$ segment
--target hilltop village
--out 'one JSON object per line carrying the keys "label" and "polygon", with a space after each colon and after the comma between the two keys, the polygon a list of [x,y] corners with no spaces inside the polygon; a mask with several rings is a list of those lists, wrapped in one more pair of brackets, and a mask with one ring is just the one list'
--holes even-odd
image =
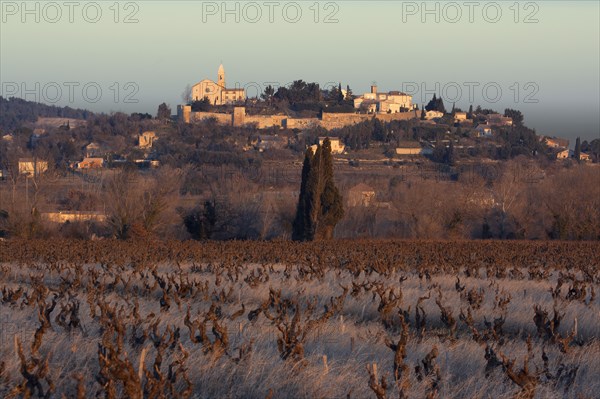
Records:
{"label": "hilltop village", "polygon": [[[473,149],[477,147],[477,143],[465,139],[473,138],[492,139],[501,135],[505,129],[522,128],[524,116],[518,111],[507,109],[504,114],[478,107],[474,112],[472,105],[467,112],[453,106],[450,112],[446,111],[443,100],[434,96],[430,102],[420,110],[411,96],[400,91],[380,92],[376,84],[372,85],[369,92],[355,97],[348,86],[345,90],[340,85],[329,90],[320,90],[313,84],[297,81],[288,88],[284,87],[277,90],[269,86],[261,96],[263,103],[258,99],[248,99],[243,88],[226,88],[224,65],[219,65],[217,82],[205,79],[193,85],[188,96],[190,101],[177,107],[177,120],[186,124],[212,122],[227,126],[250,127],[260,130],[292,130],[323,129],[330,136],[330,132],[366,122],[387,123],[398,121],[407,121],[435,129],[446,129],[444,136],[457,132],[461,135],[454,140],[460,149]],[[407,136],[407,140],[398,140],[397,155],[433,155],[437,144],[437,138],[413,140]],[[558,160],[575,158],[575,150],[569,149],[569,141],[562,138],[539,136],[539,141],[550,149],[550,156]],[[577,161],[592,161],[591,146],[586,146],[586,151],[577,151]],[[277,140],[264,136],[259,146],[260,150],[276,145]],[[332,137],[338,154],[343,154],[344,138]],[[454,141],[445,136],[440,142],[447,148]],[[322,102],[325,106],[313,107]],[[538,149],[532,149],[532,153],[536,153]],[[468,146],[460,145],[459,140]]]}
{"label": "hilltop village", "polygon": [[[560,206],[571,201],[561,197],[571,195],[585,201],[597,198],[592,182],[599,166],[600,139],[574,142],[541,134],[525,125],[525,117],[518,109],[492,110],[474,104],[464,111],[435,95],[425,104],[417,105],[407,93],[372,85],[369,92],[357,95],[340,84],[323,90],[318,84],[297,80],[285,87],[266,87],[259,97],[249,99],[245,90],[228,86],[224,66],[218,68],[216,80],[205,79],[186,88],[183,102],[174,113],[168,103],[159,104],[156,114],[140,113],[95,114],[87,110],[50,106],[16,98],[0,99],[0,199],[0,236],[34,237],[52,231],[65,236],[121,237],[155,235],[166,237],[254,238],[269,239],[288,235],[298,199],[302,161],[308,148],[315,148],[329,137],[336,180],[346,207],[346,215],[336,227],[335,237],[358,237],[567,238],[594,234],[588,210],[599,208],[591,203],[564,220]],[[564,182],[581,182],[581,190],[563,190]]]}

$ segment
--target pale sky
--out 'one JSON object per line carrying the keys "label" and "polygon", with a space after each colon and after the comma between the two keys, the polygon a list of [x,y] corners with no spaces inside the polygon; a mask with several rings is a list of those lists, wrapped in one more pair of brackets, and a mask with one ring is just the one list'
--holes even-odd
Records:
{"label": "pale sky", "polygon": [[507,107],[519,109],[525,114],[525,123],[542,134],[591,140],[600,136],[600,9],[598,1],[477,2],[343,1],[269,1],[246,2],[176,1],[122,1],[26,2],[1,0],[0,53],[1,94],[104,112],[119,111],[156,113],[158,103],[167,102],[175,110],[185,86],[207,78],[215,80],[219,63],[224,63],[228,86],[246,87],[250,97],[270,83],[281,85],[299,79],[326,85],[339,82],[350,86],[355,94],[365,92],[374,81],[382,91],[401,90],[411,93],[416,103],[426,103],[434,92],[443,97],[449,110],[453,101],[464,110],[471,104],[502,111]]}

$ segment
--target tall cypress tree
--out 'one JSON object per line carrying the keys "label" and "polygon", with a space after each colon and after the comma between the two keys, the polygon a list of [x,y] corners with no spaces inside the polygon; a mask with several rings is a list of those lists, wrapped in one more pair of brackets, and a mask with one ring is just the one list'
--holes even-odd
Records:
{"label": "tall cypress tree", "polygon": [[346,91],[346,98],[344,98],[348,101],[352,101],[353,99],[353,95],[352,91],[349,86],[348,84],[347,86]]}
{"label": "tall cypress tree", "polygon": [[323,188],[322,169],[322,148],[319,144],[311,161],[310,172],[308,175],[306,191],[307,213],[308,219],[309,219],[305,233],[305,240],[311,241],[315,239],[319,223],[321,204],[321,193]]}
{"label": "tall cypress tree", "polygon": [[293,227],[292,239],[298,241],[311,241],[318,237],[328,239],[332,237],[334,227],[344,215],[342,198],[333,180],[333,159],[331,153],[331,144],[329,139],[325,139],[322,146],[318,146],[314,156],[310,148],[306,151],[302,173],[302,179],[298,204]]}
{"label": "tall cypress tree", "polygon": [[329,239],[333,237],[333,230],[336,224],[340,221],[344,214],[342,197],[334,183],[333,170],[333,158],[331,152],[331,143],[328,137],[323,142],[321,154],[322,173],[323,187],[321,195],[321,216],[319,224],[319,236],[325,239]]}
{"label": "tall cypress tree", "polygon": [[307,209],[308,205],[307,196],[307,186],[311,169],[311,163],[313,155],[312,150],[309,146],[305,154],[302,171],[302,177],[299,198],[295,217],[293,225],[292,239],[296,241],[302,241],[306,240],[307,231],[310,230],[309,210]]}
{"label": "tall cypress tree", "polygon": [[581,152],[581,144],[580,137],[577,137],[574,152],[574,157],[577,162],[580,162]]}

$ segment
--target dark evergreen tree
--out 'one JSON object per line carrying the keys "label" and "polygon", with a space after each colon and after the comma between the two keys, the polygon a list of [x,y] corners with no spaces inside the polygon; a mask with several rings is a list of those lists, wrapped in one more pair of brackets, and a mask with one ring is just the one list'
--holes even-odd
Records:
{"label": "dark evergreen tree", "polygon": [[312,149],[308,148],[305,154],[303,165],[299,198],[295,218],[293,225],[292,239],[296,241],[308,241],[307,232],[311,230],[310,225],[308,197],[308,183],[311,171],[311,163],[313,156]]}
{"label": "dark evergreen tree", "polygon": [[453,166],[455,163],[455,153],[454,142],[451,138],[449,145],[446,149],[446,158],[445,160],[448,165]]}
{"label": "dark evergreen tree", "polygon": [[428,111],[434,110],[435,109],[435,105],[437,101],[437,98],[435,92],[432,99],[425,107],[425,110]]}
{"label": "dark evergreen tree", "polygon": [[577,162],[581,161],[580,160],[581,154],[581,144],[580,137],[577,137],[574,152],[574,157]]}
{"label": "dark evergreen tree", "polygon": [[206,112],[210,110],[211,106],[210,100],[209,100],[207,96],[206,96],[201,100],[193,101],[191,105],[191,110],[194,112]]}
{"label": "dark evergreen tree", "polygon": [[372,138],[376,141],[386,141],[386,132],[382,122],[378,119],[374,119]]}
{"label": "dark evergreen tree", "polygon": [[333,170],[333,158],[331,152],[331,143],[328,137],[323,142],[321,150],[321,170],[323,187],[320,200],[320,204],[321,208],[318,234],[320,238],[329,239],[333,238],[333,231],[336,224],[340,221],[344,214],[342,197],[334,183]]}
{"label": "dark evergreen tree", "polygon": [[447,112],[443,103],[443,99],[441,97],[439,98],[438,99],[435,93],[432,99],[427,105],[425,108],[428,112],[433,110],[445,113]]}
{"label": "dark evergreen tree", "polygon": [[269,85],[265,88],[265,89],[261,96],[262,99],[270,104],[272,104],[273,97],[275,93],[273,86]]}
{"label": "dark evergreen tree", "polygon": [[322,168],[322,147],[318,144],[315,153],[310,162],[310,168],[307,181],[306,194],[307,213],[309,220],[309,222],[305,231],[305,240],[312,241],[316,238],[317,231],[320,215],[321,201],[321,194],[323,189]]}
{"label": "dark evergreen tree", "polygon": [[349,85],[347,85],[346,92],[346,100],[349,101],[353,101],[354,99],[353,93]]}
{"label": "dark evergreen tree", "polygon": [[157,115],[157,119],[162,120],[166,120],[170,118],[171,116],[171,110],[166,103],[163,103],[159,105]]}
{"label": "dark evergreen tree", "polygon": [[436,110],[445,114],[446,112],[445,106],[444,105],[443,100],[441,97],[437,100],[436,105]]}
{"label": "dark evergreen tree", "polygon": [[524,118],[522,113],[520,111],[512,109],[505,109],[505,111],[504,116],[512,118],[513,124],[514,126],[519,127],[523,126],[523,122]]}
{"label": "dark evergreen tree", "polygon": [[329,139],[325,139],[322,146],[318,145],[314,156],[311,149],[306,151],[302,172],[302,179],[298,204],[293,227],[292,239],[296,241],[311,241],[317,238],[328,239],[332,237],[335,226],[344,215],[342,198],[334,182],[333,175],[333,161],[331,153],[331,144]]}
{"label": "dark evergreen tree", "polygon": [[490,225],[487,219],[488,218],[484,218],[484,221],[482,225],[482,238],[485,239],[489,239],[493,237]]}
{"label": "dark evergreen tree", "polygon": [[184,224],[193,239],[200,240],[210,239],[216,223],[216,211],[214,203],[210,201],[205,201],[203,209],[195,209],[184,217]]}

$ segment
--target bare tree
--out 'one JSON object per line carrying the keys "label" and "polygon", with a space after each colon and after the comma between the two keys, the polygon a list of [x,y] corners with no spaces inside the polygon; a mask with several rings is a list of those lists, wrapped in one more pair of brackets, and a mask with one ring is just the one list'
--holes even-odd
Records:
{"label": "bare tree", "polygon": [[499,213],[499,226],[501,238],[506,238],[507,230],[507,226],[510,216],[510,212],[522,195],[523,187],[522,173],[523,169],[521,164],[518,159],[507,161],[499,178],[493,182],[490,191],[494,199],[494,207]]}
{"label": "bare tree", "polygon": [[116,237],[122,239],[133,238],[145,235],[154,235],[159,233],[161,229],[166,228],[170,220],[176,215],[175,208],[175,202],[178,198],[183,176],[183,172],[179,169],[165,167],[150,176],[144,176],[131,170],[123,170],[115,174],[104,183],[105,202],[107,209],[108,221]]}
{"label": "bare tree", "polygon": [[188,104],[191,102],[192,96],[192,86],[191,88],[190,84],[187,84],[183,91],[181,95],[182,101],[183,99],[184,104]]}

